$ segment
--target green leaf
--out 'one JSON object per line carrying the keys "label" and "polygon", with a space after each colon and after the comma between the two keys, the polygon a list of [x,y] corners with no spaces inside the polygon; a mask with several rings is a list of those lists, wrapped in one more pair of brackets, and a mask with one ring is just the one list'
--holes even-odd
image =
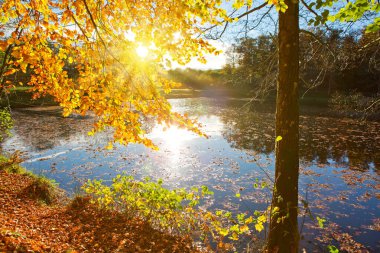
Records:
{"label": "green leaf", "polygon": [[339,253],[339,251],[335,246],[331,245],[329,245],[328,248],[329,252],[332,253]]}
{"label": "green leaf", "polygon": [[229,230],[224,228],[220,230],[219,234],[223,236],[227,236],[229,232]]}
{"label": "green leaf", "polygon": [[317,216],[316,219],[317,217],[318,224],[320,228],[324,228],[324,224],[326,221],[326,219],[321,218]]}

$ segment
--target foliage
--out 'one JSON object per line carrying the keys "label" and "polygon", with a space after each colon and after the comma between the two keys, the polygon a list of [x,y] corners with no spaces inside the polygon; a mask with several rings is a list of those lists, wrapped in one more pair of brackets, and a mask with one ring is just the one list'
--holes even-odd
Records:
{"label": "foliage", "polygon": [[329,245],[328,248],[329,252],[332,253],[339,253],[339,249],[338,249],[334,246],[333,245]]}
{"label": "foliage", "polygon": [[3,170],[8,172],[9,173],[23,174],[27,174],[27,172],[23,167],[18,164],[22,162],[22,160],[20,157],[20,152],[16,151],[8,157],[1,155],[0,156],[0,170]]}
{"label": "foliage", "polygon": [[232,249],[232,245],[227,238],[233,241],[239,239],[239,235],[250,233],[249,225],[254,225],[255,230],[259,232],[262,231],[267,220],[267,212],[255,212],[255,216],[248,216],[244,213],[237,214],[234,218],[231,212],[218,210],[214,213],[203,209],[199,205],[201,201],[213,194],[206,186],[199,187],[194,187],[189,190],[181,189],[176,189],[170,190],[163,187],[162,180],[154,182],[147,178],[142,181],[134,180],[132,176],[118,175],[113,181],[112,186],[107,186],[100,180],[88,181],[83,187],[84,191],[91,196],[92,200],[98,204],[101,208],[111,209],[120,211],[131,217],[139,217],[148,222],[155,228],[167,231],[174,234],[187,235],[201,234],[200,238],[206,243],[212,241],[217,242],[217,247],[221,249]]}
{"label": "foliage", "polygon": [[317,216],[316,218],[318,223],[318,225],[320,228],[324,228],[324,224],[326,221],[326,219],[322,218],[321,218]]}
{"label": "foliage", "polygon": [[[367,12],[380,13],[380,6],[377,0],[357,0],[352,2],[349,2],[335,14],[330,16],[328,19],[331,21],[339,20],[341,22],[349,22],[356,21],[364,16]],[[374,20],[367,27],[367,32],[375,32],[380,30],[380,17],[378,16],[372,19]]]}
{"label": "foliage", "polygon": [[[1,2],[0,15],[0,33],[3,38],[0,42],[0,51],[5,52],[0,70],[0,80],[1,88],[7,90],[15,84],[10,78],[17,73],[30,73],[30,80],[16,85],[32,85],[36,98],[47,94],[52,95],[63,108],[65,117],[73,112],[83,114],[93,111],[99,118],[93,132],[102,130],[109,126],[114,127],[114,139],[123,144],[134,142],[155,148],[154,144],[147,137],[141,123],[143,116],[154,118],[161,124],[177,124],[200,134],[197,123],[184,116],[170,111],[170,105],[162,95],[177,85],[161,76],[160,69],[170,66],[172,61],[185,65],[193,56],[204,63],[204,53],[220,53],[197,34],[202,31],[196,27],[205,24],[218,24],[224,20],[232,21],[221,6],[222,1],[215,0],[199,1],[190,0],[174,1],[141,1],[135,2],[86,0],[82,1],[18,0],[6,0]],[[149,50],[149,54],[144,58],[139,57],[136,51],[141,46]],[[76,75],[70,75],[67,69],[75,69]]]}
{"label": "foliage", "polygon": [[184,70],[178,69],[173,70],[168,70],[168,78],[176,82],[186,85],[186,87],[190,87],[196,89],[206,89],[212,87],[223,87],[225,80],[226,76],[224,74],[221,70],[207,70],[185,69]]}
{"label": "foliage", "polygon": [[[329,96],[335,91],[344,91],[356,90],[367,94],[373,94],[378,92],[378,79],[380,75],[380,56],[378,35],[374,33],[366,33],[359,31],[344,34],[339,30],[327,30],[322,29],[311,29],[300,34],[300,82],[302,94],[308,93],[312,90]],[[256,38],[244,38],[232,45],[227,54],[227,64],[223,70],[227,87],[252,90],[258,95],[262,97],[276,89],[277,67],[278,58],[277,51],[277,38],[270,36],[260,36]]]}
{"label": "foliage", "polygon": [[[333,22],[337,21],[342,22],[353,22],[358,20],[364,18],[368,21],[366,31],[369,32],[375,32],[380,30],[380,18],[377,14],[380,12],[380,8],[379,4],[377,0],[363,0],[347,1],[347,3],[343,3],[337,0],[316,0],[318,1],[313,1],[309,4],[307,4],[307,7],[310,11],[314,8],[321,11],[321,15],[317,15],[313,18],[309,20],[309,23],[317,26],[325,23],[328,21]],[[313,14],[316,14],[315,10]]]}
{"label": "foliage", "polygon": [[257,93],[263,93],[274,84],[277,76],[277,56],[276,39],[269,36],[259,36],[256,38],[244,38],[239,40],[231,46],[227,53],[227,63],[224,69],[226,81],[229,86],[236,87],[240,89],[253,89]]}
{"label": "foliage", "polygon": [[0,142],[3,141],[4,137],[8,136],[12,135],[11,134],[10,130],[13,128],[13,122],[9,109],[3,108],[5,109],[0,109]]}

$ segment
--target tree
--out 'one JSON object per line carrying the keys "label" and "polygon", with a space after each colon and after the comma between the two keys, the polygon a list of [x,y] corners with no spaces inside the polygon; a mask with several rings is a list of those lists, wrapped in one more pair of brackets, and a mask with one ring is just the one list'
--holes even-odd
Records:
{"label": "tree", "polygon": [[[272,83],[275,82],[277,75],[277,60],[278,62],[276,40],[272,38],[274,37],[262,35],[255,38],[242,38],[237,41],[237,43],[232,45],[229,50],[229,56],[227,59],[228,63],[225,67],[225,71],[229,74],[225,78],[229,81],[226,83],[230,86],[237,87],[244,90],[253,90],[257,96],[267,93],[268,90],[272,88]],[[235,65],[233,61],[237,61]]]}
{"label": "tree", "polygon": [[[3,0],[0,6],[0,50],[3,54],[0,69],[0,84],[2,93],[7,93],[13,85],[31,85],[35,97],[50,94],[61,105],[65,116],[74,113],[87,114],[90,110],[99,118],[91,134],[111,126],[114,130],[114,139],[122,144],[140,143],[153,148],[157,148],[146,136],[141,124],[144,117],[153,118],[163,124],[176,124],[201,134],[197,123],[187,117],[170,111],[170,105],[162,95],[176,85],[163,77],[161,71],[163,66],[169,66],[172,60],[185,65],[193,56],[204,62],[204,53],[219,53],[206,41],[197,35],[201,32],[195,25],[206,23],[215,24],[224,19],[230,20],[220,6],[221,2],[216,0],[196,1],[192,0],[174,1],[121,1],[75,0],[58,1],[46,0]],[[15,83],[8,78],[18,72],[30,73],[30,78],[23,83]],[[139,56],[136,48],[148,52],[148,55]]]}
{"label": "tree", "polygon": [[276,111],[276,131],[277,141],[275,151],[275,184],[272,199],[272,214],[270,218],[270,224],[267,248],[268,252],[298,252],[298,243],[299,239],[297,218],[298,216],[298,188],[299,166],[299,105],[298,100],[299,94],[299,21],[298,17],[299,7],[298,2],[288,0],[284,3],[289,7],[284,13],[280,12],[279,17],[279,71],[277,88]]}

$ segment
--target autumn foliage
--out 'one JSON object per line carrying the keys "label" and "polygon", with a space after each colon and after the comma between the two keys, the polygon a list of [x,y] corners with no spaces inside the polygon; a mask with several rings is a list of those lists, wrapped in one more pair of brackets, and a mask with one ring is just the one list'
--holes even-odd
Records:
{"label": "autumn foliage", "polygon": [[[170,105],[162,95],[177,84],[163,78],[160,72],[174,62],[185,64],[195,57],[203,62],[205,53],[219,53],[209,43],[198,36],[201,30],[197,28],[203,24],[215,24],[228,19],[226,11],[219,7],[222,2],[213,0],[201,1],[188,0],[180,1],[118,1],[72,0],[58,1],[36,0],[27,1],[17,0],[6,0],[1,3],[0,16],[0,49],[3,53],[0,77],[2,92],[15,85],[31,85],[36,97],[50,94],[63,107],[64,117],[76,112],[83,115],[91,111],[100,118],[94,127],[94,132],[104,129],[109,126],[114,129],[114,140],[123,144],[132,143],[141,143],[152,148],[156,147],[147,137],[142,125],[144,118],[152,118],[163,124],[176,124],[200,134],[199,125],[187,117],[170,111]],[[18,72],[27,72],[31,77],[27,83],[14,83],[8,77]],[[149,49],[148,55],[144,58],[138,56],[136,50],[140,45]],[[69,76],[67,67],[75,68],[77,75]]]}

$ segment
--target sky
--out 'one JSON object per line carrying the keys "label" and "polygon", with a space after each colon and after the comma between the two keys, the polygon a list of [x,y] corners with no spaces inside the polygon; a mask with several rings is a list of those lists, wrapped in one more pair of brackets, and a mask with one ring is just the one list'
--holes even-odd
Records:
{"label": "sky", "polygon": [[[270,8],[265,6],[265,8],[256,12],[249,17],[254,19],[250,21],[250,26],[255,27],[251,29],[250,28],[248,33],[245,34],[241,32],[243,24],[247,21],[243,20],[233,23],[229,23],[228,29],[225,32],[220,40],[207,40],[211,44],[217,49],[223,52],[217,56],[210,54],[205,56],[207,63],[203,64],[194,59],[189,63],[184,66],[177,64],[173,64],[172,68],[179,68],[183,69],[188,68],[204,70],[215,69],[219,69],[223,68],[226,63],[226,52],[229,47],[236,41],[236,38],[240,38],[245,35],[246,36],[255,37],[261,34],[274,30],[272,20],[262,20],[258,21],[256,17],[262,17],[260,16]],[[231,6],[232,2],[223,1],[222,6],[229,13],[234,13],[230,15],[233,17],[239,16],[239,14],[244,13],[247,9],[242,9],[234,12]],[[210,34],[213,34],[214,32],[223,30],[224,26],[220,26],[220,27],[213,29]],[[259,1],[254,3],[252,8],[263,3]],[[274,16],[277,16],[277,14],[273,9]],[[261,25],[256,25],[256,23],[261,23]]]}
{"label": "sky", "polygon": [[226,42],[217,41],[213,40],[209,40],[210,44],[212,44],[216,49],[221,50],[222,50],[222,53],[218,55],[207,54],[205,57],[208,63],[204,64],[199,62],[194,58],[192,61],[185,65],[181,65],[174,63],[172,67],[173,69],[178,68],[184,69],[187,68],[206,70],[213,69],[219,69],[223,68],[226,63],[226,55],[225,53],[228,48],[230,44]]}
{"label": "sky", "polygon": [[[208,41],[218,49],[223,51],[223,53],[217,56],[213,55],[206,55],[207,64],[203,64],[194,59],[191,62],[184,66],[174,64],[173,68],[189,68],[205,70],[210,69],[221,69],[226,63],[226,51],[230,45],[236,41],[236,38],[241,38],[245,36],[251,37],[255,37],[261,34],[277,34],[278,18],[278,14],[276,10],[268,6],[250,14],[247,18],[245,17],[233,24],[230,23],[222,38],[224,42],[217,40],[210,40]],[[350,23],[350,24],[337,22],[333,23],[329,22],[327,23],[330,29],[342,29],[348,31],[357,30],[361,30],[370,23],[372,23],[374,16],[369,19],[371,20],[367,20]],[[300,27],[307,30],[314,27],[307,22],[314,16],[310,13],[311,12],[301,5],[300,8]],[[329,10],[335,13],[337,9],[341,8],[342,4],[338,1],[334,4],[334,8],[329,8]],[[223,1],[223,6],[230,14],[232,10],[228,3],[228,2]],[[235,17],[247,10],[243,8],[236,12],[231,16]],[[252,8],[261,4],[261,1],[255,1]],[[314,11],[322,12],[324,8]],[[307,0],[305,1],[309,3],[311,1]],[[222,25],[219,29],[223,29]],[[246,30],[242,29],[244,26]],[[245,33],[244,31],[249,31]]]}

